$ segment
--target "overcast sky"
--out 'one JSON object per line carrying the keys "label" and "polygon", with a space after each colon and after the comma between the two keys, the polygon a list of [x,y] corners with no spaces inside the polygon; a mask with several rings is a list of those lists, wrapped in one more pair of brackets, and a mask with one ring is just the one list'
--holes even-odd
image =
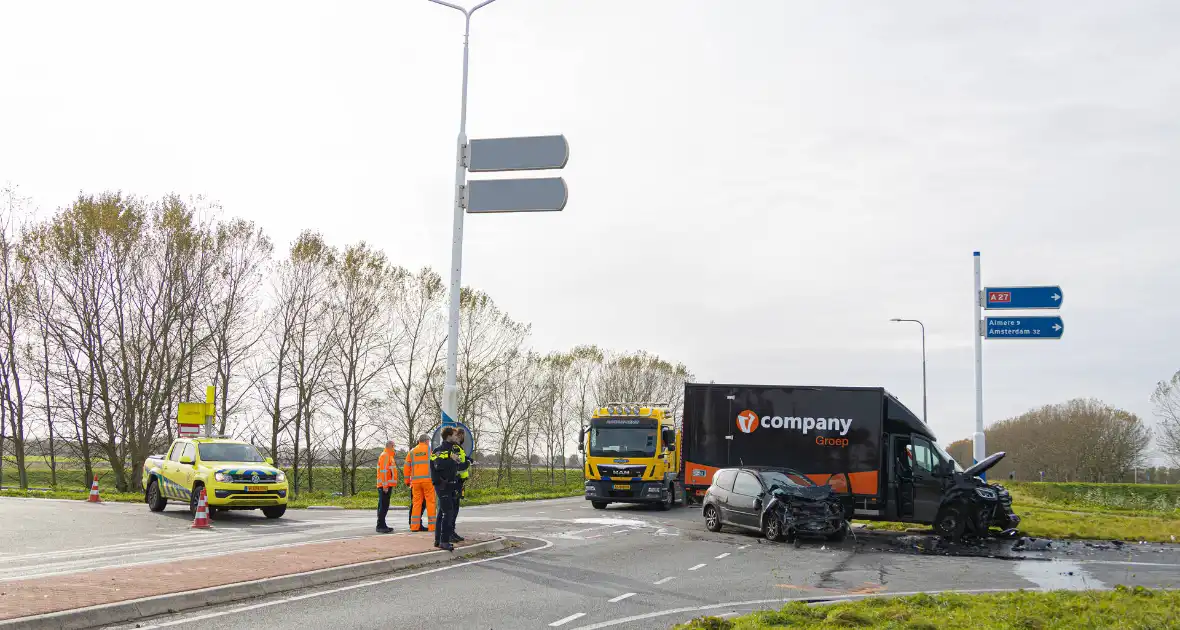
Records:
{"label": "overcast sky", "polygon": [[[471,43],[469,133],[473,138],[564,133],[571,144],[565,212],[467,217],[464,282],[487,291],[514,317],[532,324],[534,345],[545,351],[587,342],[618,350],[645,349],[688,364],[700,381],[884,386],[921,414],[921,357],[917,325],[889,323],[891,316],[923,319],[928,331],[930,423],[943,443],[970,435],[974,425],[972,250],[981,250],[985,284],[1061,284],[1066,333],[1060,342],[1004,340],[984,343],[985,415],[989,423],[1044,404],[1089,395],[1150,418],[1153,384],[1180,369],[1180,300],[1176,292],[1180,253],[1180,2],[825,2],[661,0],[500,0],[474,15]],[[5,2],[0,5],[0,183],[15,183],[46,214],[84,192],[118,189],[140,195],[202,194],[263,225],[282,250],[301,229],[316,228],[338,245],[368,239],[405,267],[449,267],[454,140],[458,124],[463,19],[460,13],[420,0],[373,2]]]}

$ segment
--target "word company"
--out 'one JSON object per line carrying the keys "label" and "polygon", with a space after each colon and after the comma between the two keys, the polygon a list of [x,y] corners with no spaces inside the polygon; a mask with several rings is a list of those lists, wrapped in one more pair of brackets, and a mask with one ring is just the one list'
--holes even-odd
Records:
{"label": "word company", "polygon": [[841,436],[846,435],[850,429],[853,419],[840,418],[777,416],[763,416],[759,419],[758,415],[754,411],[746,410],[737,416],[737,425],[740,431],[747,434],[751,433],[759,426],[764,428],[800,430],[805,435],[809,430],[822,431],[838,431]]}

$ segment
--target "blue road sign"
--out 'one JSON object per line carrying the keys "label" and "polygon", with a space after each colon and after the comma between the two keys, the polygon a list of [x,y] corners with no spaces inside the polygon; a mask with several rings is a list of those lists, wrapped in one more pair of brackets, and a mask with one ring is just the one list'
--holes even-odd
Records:
{"label": "blue road sign", "polygon": [[1009,317],[986,317],[984,335],[988,339],[1060,339],[1063,334],[1064,327],[1062,318],[1054,316],[1013,316]]}
{"label": "blue road sign", "polygon": [[1059,286],[1022,286],[1020,287],[987,287],[984,291],[984,309],[1059,309],[1063,300],[1063,294]]}

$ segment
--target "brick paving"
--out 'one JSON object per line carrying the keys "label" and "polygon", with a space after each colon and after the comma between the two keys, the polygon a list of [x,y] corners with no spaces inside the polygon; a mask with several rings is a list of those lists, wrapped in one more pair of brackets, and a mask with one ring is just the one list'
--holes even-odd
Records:
{"label": "brick paving", "polygon": [[[0,620],[10,619],[225,585],[434,551],[432,534],[399,533],[369,536],[348,540],[303,544],[273,549],[233,553],[184,561],[111,568],[48,577],[0,582]],[[472,536],[457,548],[492,538]],[[216,544],[216,539],[209,538],[205,543]]]}

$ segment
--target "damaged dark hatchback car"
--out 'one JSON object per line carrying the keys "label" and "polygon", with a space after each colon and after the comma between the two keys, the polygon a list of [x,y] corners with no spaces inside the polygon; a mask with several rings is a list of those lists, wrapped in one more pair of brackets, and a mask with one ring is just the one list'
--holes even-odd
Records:
{"label": "damaged dark hatchback car", "polygon": [[817,485],[805,475],[789,468],[771,467],[724,468],[717,472],[703,500],[702,512],[706,526],[711,531],[716,532],[726,525],[759,532],[769,540],[798,542],[801,537],[817,537],[839,542],[843,540],[849,532],[845,506],[832,487]]}

